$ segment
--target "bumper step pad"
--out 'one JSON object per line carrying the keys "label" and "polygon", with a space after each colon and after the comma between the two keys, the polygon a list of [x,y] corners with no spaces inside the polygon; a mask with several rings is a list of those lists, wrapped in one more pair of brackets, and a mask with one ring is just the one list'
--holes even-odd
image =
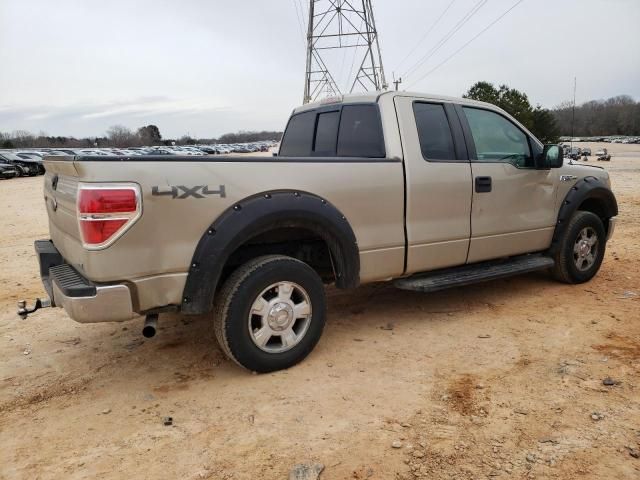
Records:
{"label": "bumper step pad", "polygon": [[507,259],[485,262],[426,273],[417,274],[410,277],[399,279],[394,282],[395,287],[400,289],[423,292],[433,292],[449,288],[464,286],[486,281],[508,277],[514,275],[552,268],[554,264],[553,259],[542,255],[524,255]]}
{"label": "bumper step pad", "polygon": [[65,296],[70,297],[88,297],[96,295],[96,286],[83,277],[74,269],[69,264],[63,264],[61,265],[54,266],[49,269],[50,280],[55,283]]}

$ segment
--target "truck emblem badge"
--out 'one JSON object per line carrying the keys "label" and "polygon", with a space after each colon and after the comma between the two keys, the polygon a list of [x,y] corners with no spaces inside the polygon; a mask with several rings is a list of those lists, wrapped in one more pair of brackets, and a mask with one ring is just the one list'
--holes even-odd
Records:
{"label": "truck emblem badge", "polygon": [[210,190],[208,185],[203,186],[195,186],[191,187],[183,186],[170,186],[166,187],[152,186],[152,196],[171,196],[172,199],[185,199],[190,197],[200,199],[208,195],[218,195],[222,198],[226,198],[225,185],[219,185],[218,190]]}
{"label": "truck emblem badge", "polygon": [[577,176],[571,175],[561,175],[560,177],[560,181],[565,182],[574,181],[572,180],[577,180]]}

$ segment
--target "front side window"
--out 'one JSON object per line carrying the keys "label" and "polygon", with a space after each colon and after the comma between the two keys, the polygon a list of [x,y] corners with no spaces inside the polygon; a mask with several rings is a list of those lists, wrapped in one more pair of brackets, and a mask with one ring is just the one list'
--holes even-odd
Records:
{"label": "front side window", "polygon": [[337,157],[350,157],[381,158],[385,156],[384,140],[377,105],[371,104],[369,105],[345,105],[342,109],[337,148]]}
{"label": "front side window", "polygon": [[501,162],[510,163],[519,167],[529,167],[534,165],[528,140],[524,132],[504,117],[492,111],[468,107],[463,107],[472,135],[475,145],[478,162]]}
{"label": "front side window", "polygon": [[449,123],[443,105],[417,102],[413,106],[414,113],[422,155],[427,160],[457,160],[453,139]]}
{"label": "front side window", "polygon": [[316,115],[316,111],[311,111],[298,114],[291,117],[285,133],[282,140],[279,155],[282,156],[310,156],[312,148],[313,139]]}

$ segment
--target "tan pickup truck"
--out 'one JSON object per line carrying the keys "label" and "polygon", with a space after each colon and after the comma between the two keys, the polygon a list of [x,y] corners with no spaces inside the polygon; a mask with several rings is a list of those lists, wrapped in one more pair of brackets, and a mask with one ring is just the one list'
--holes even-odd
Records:
{"label": "tan pickup truck", "polygon": [[[339,288],[354,288],[365,282],[393,281],[397,288],[427,292],[538,270],[550,270],[558,280],[573,284],[590,280],[599,269],[618,211],[607,172],[600,168],[564,162],[559,146],[545,146],[508,114],[493,105],[463,99],[399,92],[344,96],[298,107],[291,115],[277,155],[267,157],[243,156],[51,157],[45,159],[44,200],[47,206],[51,239],[35,241],[47,297],[34,305],[63,307],[78,322],[123,321],[146,315],[144,336],[154,335],[158,314],[176,310],[186,315],[211,314],[216,336],[226,354],[244,368],[262,373],[292,366],[310,353],[322,334],[326,315],[324,284],[334,283]],[[25,317],[34,310],[21,302],[19,313]]]}

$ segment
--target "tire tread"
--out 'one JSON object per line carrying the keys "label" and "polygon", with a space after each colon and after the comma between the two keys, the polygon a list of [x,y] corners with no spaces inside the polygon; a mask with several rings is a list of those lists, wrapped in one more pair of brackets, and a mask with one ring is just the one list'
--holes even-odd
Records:
{"label": "tire tread", "polygon": [[[555,256],[555,265],[552,272],[554,277],[559,281],[569,284],[582,283],[575,278],[569,270],[569,262],[573,262],[573,258],[568,257],[569,248],[567,242],[572,241],[572,233],[577,224],[590,220],[595,223],[602,222],[598,216],[591,212],[587,211],[576,211],[572,216],[561,240],[561,244]],[[602,243],[601,247],[604,255],[605,239],[600,239]]]}
{"label": "tire tread", "polygon": [[236,269],[229,277],[216,297],[214,312],[214,332],[217,340],[225,355],[236,363],[239,367],[246,368],[235,356],[231,350],[226,334],[227,330],[228,312],[236,294],[244,282],[257,271],[273,262],[288,261],[299,263],[306,266],[306,264],[292,257],[281,255],[265,255],[250,260]]}

